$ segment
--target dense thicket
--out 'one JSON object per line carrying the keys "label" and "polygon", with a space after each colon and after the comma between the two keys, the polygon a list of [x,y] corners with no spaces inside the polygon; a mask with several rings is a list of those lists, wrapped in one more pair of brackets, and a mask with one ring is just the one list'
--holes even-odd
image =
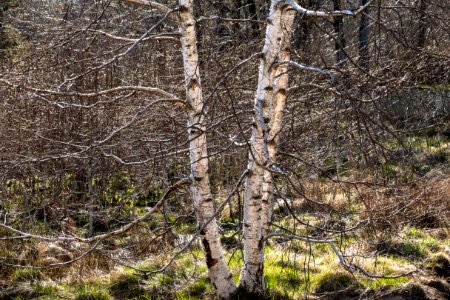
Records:
{"label": "dense thicket", "polygon": [[[179,12],[165,14],[158,9],[129,3],[141,1],[39,1],[3,1],[0,5],[0,186],[0,221],[22,231],[43,234],[50,227],[54,235],[76,232],[83,236],[92,236],[118,228],[142,214],[156,203],[168,188],[190,174],[189,146],[183,65],[177,20]],[[363,14],[353,17],[316,18],[297,13],[292,34],[291,60],[303,66],[289,66],[290,82],[280,140],[274,193],[279,214],[296,214],[300,227],[308,222],[298,216],[307,211],[319,214],[319,232],[340,231],[354,227],[378,238],[386,231],[397,230],[400,224],[435,226],[449,216],[448,159],[450,92],[450,8],[446,1],[430,0],[407,1],[377,0]],[[264,41],[270,1],[194,1],[201,76],[206,114],[206,124],[212,193],[216,199],[225,199],[247,167],[248,146],[253,122],[253,100],[258,79],[258,60]],[[170,227],[194,217],[194,208],[187,189],[180,189],[170,198],[158,221],[144,225],[150,239],[172,239]],[[310,0],[298,2],[308,9],[326,11],[357,8],[368,1],[331,1]],[[233,221],[242,217],[241,200],[238,196],[231,199],[226,212]],[[120,260],[133,260],[132,256],[146,257],[148,248],[136,249],[133,254],[120,252],[118,248],[104,246],[106,252],[118,250]],[[16,257],[1,255],[0,264],[20,264]],[[170,8],[177,8],[177,1],[159,1]],[[273,226],[284,226],[275,213]],[[1,238],[14,234],[0,228]],[[127,245],[132,248],[142,241],[129,240]],[[235,231],[241,232],[238,220]]]}

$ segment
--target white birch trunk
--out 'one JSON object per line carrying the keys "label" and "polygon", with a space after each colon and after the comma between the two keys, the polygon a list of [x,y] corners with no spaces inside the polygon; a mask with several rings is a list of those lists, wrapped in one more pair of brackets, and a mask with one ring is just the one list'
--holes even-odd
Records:
{"label": "white birch trunk", "polygon": [[[286,95],[289,83],[289,76],[288,74],[289,64],[279,64],[275,70],[275,75],[274,90],[270,105],[270,119],[267,139],[269,159],[270,163],[276,163],[276,158],[279,145],[280,136],[280,132],[282,128],[284,108],[286,101]],[[266,170],[264,176],[262,203],[263,207],[262,222],[263,237],[267,234],[272,216],[273,208],[273,189],[274,189],[272,173]],[[282,32],[281,46],[278,58],[278,62],[283,62],[290,61],[290,47],[295,15],[295,11],[291,10],[284,10],[282,13]]]}
{"label": "white birch trunk", "polygon": [[[270,197],[272,190],[272,181],[271,174],[264,169],[271,163],[267,139],[270,129],[266,126],[272,123],[271,118],[274,111],[279,110],[279,105],[275,105],[276,110],[272,111],[271,106],[272,96],[280,94],[282,90],[275,90],[274,81],[277,69],[273,67],[280,59],[280,55],[286,42],[283,37],[284,28],[291,32],[294,13],[286,10],[286,6],[281,4],[282,1],[273,0],[270,9],[268,25],[266,31],[265,42],[260,62],[258,83],[254,105],[254,125],[250,143],[251,147],[248,165],[249,172],[244,193],[244,224],[243,228],[244,246],[244,265],[240,279],[240,286],[250,293],[262,294],[264,287],[263,267],[264,257],[264,237],[268,227],[271,208]],[[273,100],[279,102],[278,97]],[[280,119],[282,115],[276,114]],[[280,83],[280,78],[275,82]]]}
{"label": "white birch trunk", "polygon": [[[193,0],[180,0],[181,43],[182,47],[185,76],[185,82],[186,88],[190,147],[191,177],[192,181],[191,188],[192,195],[196,211],[199,228],[204,227],[201,232],[201,237],[210,279],[216,289],[217,295],[221,298],[228,298],[235,292],[236,288],[231,274],[225,260],[216,221],[213,217],[215,213],[215,207],[210,188],[210,181],[208,171],[208,158],[205,129],[206,130],[204,118],[205,113],[200,80],[195,21],[193,17]],[[212,219],[207,226],[203,225]]]}

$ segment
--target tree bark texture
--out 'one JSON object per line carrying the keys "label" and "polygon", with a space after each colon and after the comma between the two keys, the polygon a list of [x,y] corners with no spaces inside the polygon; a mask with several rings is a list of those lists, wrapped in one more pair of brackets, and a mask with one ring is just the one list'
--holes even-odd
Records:
{"label": "tree bark texture", "polygon": [[[272,97],[270,103],[270,120],[268,128],[268,136],[267,140],[269,159],[270,164],[276,164],[276,158],[279,145],[280,137],[283,121],[283,116],[289,82],[289,77],[288,72],[289,64],[284,63],[277,66],[275,70],[274,88]],[[278,62],[286,62],[290,61],[291,39],[295,16],[295,11],[291,10],[284,10],[282,16],[282,33],[281,46],[278,58]],[[265,170],[264,174],[263,193],[262,203],[263,207],[263,212],[267,212],[262,215],[263,236],[265,237],[268,232],[273,210],[273,177],[270,171]],[[268,207],[264,207],[267,203]]]}
{"label": "tree bark texture", "polygon": [[[250,141],[251,147],[248,160],[248,168],[249,172],[246,183],[244,195],[244,222],[243,227],[244,249],[244,264],[240,278],[240,287],[244,288],[250,293],[258,294],[263,293],[264,285],[263,269],[264,253],[264,237],[267,230],[271,211],[270,198],[272,187],[272,176],[266,169],[271,163],[268,139],[271,129],[267,126],[271,124],[277,126],[276,118],[280,118],[280,114],[274,114],[279,107],[279,100],[284,101],[280,96],[286,90],[280,89],[276,86],[285,81],[275,77],[282,68],[275,65],[289,49],[290,37],[295,12],[290,10],[280,1],[272,0],[263,50],[260,61],[258,83],[254,104],[254,121],[251,140]],[[285,33],[288,38],[284,39]]]}
{"label": "tree bark texture", "polygon": [[191,190],[198,221],[203,246],[210,279],[216,289],[217,295],[222,299],[228,298],[235,292],[236,288],[231,274],[225,260],[223,248],[220,242],[218,226],[214,216],[215,212],[215,207],[213,198],[210,189],[210,180],[208,170],[208,157],[206,139],[205,113],[201,85],[195,21],[193,15],[193,0],[179,0],[180,7],[181,37],[182,50],[185,76],[185,84],[187,101],[189,137],[190,145],[191,177]]}

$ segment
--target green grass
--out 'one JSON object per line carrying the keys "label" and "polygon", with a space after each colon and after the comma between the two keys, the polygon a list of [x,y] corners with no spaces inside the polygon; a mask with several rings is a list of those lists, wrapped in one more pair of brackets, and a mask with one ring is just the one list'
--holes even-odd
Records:
{"label": "green grass", "polygon": [[100,284],[96,284],[90,283],[92,284],[84,285],[80,286],[76,292],[75,300],[111,300],[113,299],[106,287]]}
{"label": "green grass", "polygon": [[17,282],[4,290],[0,291],[4,293],[4,299],[51,299],[61,299],[61,289],[57,286],[53,284],[45,282]]}
{"label": "green grass", "polygon": [[37,294],[42,295],[38,298],[40,299],[60,299],[60,290],[56,285],[43,283],[39,283],[34,286],[34,292]]}
{"label": "green grass", "polygon": [[120,277],[115,278],[114,282],[112,282],[109,288],[111,294],[118,298],[133,297],[138,296],[144,292],[145,292],[142,287],[140,283],[140,279],[137,275],[124,273],[119,276]]}
{"label": "green grass", "polygon": [[[340,266],[339,261],[329,244],[323,243],[308,244],[297,240],[289,241],[274,238],[268,242],[265,254],[265,277],[269,298],[274,299],[300,299],[311,293],[324,293],[348,288],[353,289],[369,289],[377,291],[404,287],[411,279],[407,277],[370,279],[359,274],[348,273]],[[116,276],[105,277],[94,282],[67,287],[64,293],[68,298],[80,300],[127,299],[205,299],[214,295],[214,288],[209,280],[200,243],[195,243],[187,252],[179,255],[171,266],[164,273],[145,276],[136,275],[132,268],[118,268],[114,270]],[[431,260],[430,256],[437,257],[442,245],[448,243],[430,235],[431,230],[426,230],[416,227],[408,227],[399,231],[394,244],[388,245],[392,249],[386,251],[375,259],[355,258],[355,262],[371,273],[382,275],[396,275],[413,269],[412,262],[434,272],[435,267],[440,268],[443,260]],[[41,295],[42,299],[58,299],[62,293],[54,286],[41,283],[45,278],[41,272],[26,268],[21,268],[13,272],[9,279],[21,283],[29,283],[34,295]],[[146,260],[135,265],[138,269],[152,271],[159,269],[168,261],[172,253],[163,250]],[[344,236],[340,242],[339,248],[348,253],[355,249],[365,254],[373,250],[364,248],[363,241],[368,238],[356,233],[351,237]],[[226,252],[226,258],[237,284],[239,273],[243,262],[241,249],[234,248]],[[300,227],[292,217],[285,216],[278,219],[281,225],[302,234],[307,234],[306,229]],[[321,224],[325,215],[321,213],[298,216],[313,224]],[[193,224],[187,222],[177,224],[175,232],[188,232]],[[233,233],[233,229],[226,229],[223,234],[230,239]],[[234,243],[238,235],[228,242]],[[428,258],[427,263],[422,262]]]}
{"label": "green grass", "polygon": [[350,288],[361,288],[362,286],[355,277],[351,274],[347,272],[328,272],[330,273],[325,272],[318,275],[315,279],[315,293],[321,293],[338,292],[338,291]]}
{"label": "green grass", "polygon": [[176,299],[184,300],[185,299],[201,299],[205,297],[207,295],[211,296],[215,294],[214,293],[212,285],[207,277],[203,277],[196,280],[186,288],[177,292],[176,295]]}
{"label": "green grass", "polygon": [[39,281],[44,279],[44,275],[38,270],[31,268],[21,268],[16,270],[11,274],[10,279],[13,282],[32,282]]}

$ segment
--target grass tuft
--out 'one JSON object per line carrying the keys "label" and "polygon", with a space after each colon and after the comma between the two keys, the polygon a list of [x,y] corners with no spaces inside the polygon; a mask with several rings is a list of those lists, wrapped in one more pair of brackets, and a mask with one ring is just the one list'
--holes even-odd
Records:
{"label": "grass tuft", "polygon": [[425,267],[437,276],[449,278],[450,276],[450,259],[445,255],[441,253],[441,254],[434,255],[434,256],[428,259],[425,265]]}
{"label": "grass tuft", "polygon": [[93,284],[91,285],[81,286],[78,290],[76,294],[75,300],[111,300],[113,299],[109,293],[108,290],[98,285]]}
{"label": "grass tuft", "polygon": [[125,273],[121,274],[116,278],[114,280],[109,288],[110,291],[114,298],[121,299],[127,299],[141,296],[147,292],[143,285],[141,285],[140,279],[138,275]]}
{"label": "grass tuft", "polygon": [[336,292],[352,288],[353,289],[360,288],[361,284],[357,281],[355,277],[348,273],[344,272],[337,272],[335,273],[328,273],[322,274],[317,278],[315,292],[320,293]]}
{"label": "grass tuft", "polygon": [[12,273],[10,277],[11,281],[16,282],[32,282],[39,281],[44,279],[44,275],[38,270],[31,268],[21,268],[16,270]]}

